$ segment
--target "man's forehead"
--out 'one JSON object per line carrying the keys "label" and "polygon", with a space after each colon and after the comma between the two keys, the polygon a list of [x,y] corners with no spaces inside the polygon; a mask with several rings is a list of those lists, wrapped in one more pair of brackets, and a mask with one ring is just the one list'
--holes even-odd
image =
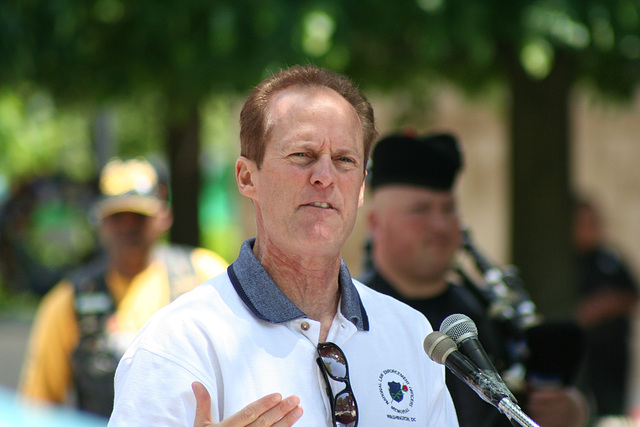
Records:
{"label": "man's forehead", "polygon": [[373,195],[374,200],[379,200],[384,201],[392,199],[405,202],[406,204],[429,201],[434,201],[451,202],[455,201],[455,196],[452,190],[448,190],[436,189],[428,187],[401,183],[385,184],[379,187],[374,190]]}
{"label": "man's forehead", "polygon": [[273,95],[267,106],[267,117],[273,119],[279,114],[294,113],[300,104],[304,105],[312,99],[332,100],[349,104],[346,99],[332,89],[322,86],[309,86],[293,85],[279,91]]}
{"label": "man's forehead", "polygon": [[[304,107],[310,105],[312,101],[319,101],[321,104],[328,105],[333,109],[333,102],[341,103],[353,113],[353,119],[357,122],[358,142],[364,147],[364,138],[362,132],[361,121],[355,109],[346,99],[332,89],[322,86],[306,86],[294,85],[279,91],[271,99],[267,107],[266,113],[267,143],[271,138],[275,127],[282,123],[288,131],[288,119],[300,113]],[[340,113],[340,109],[336,109],[336,114]]]}

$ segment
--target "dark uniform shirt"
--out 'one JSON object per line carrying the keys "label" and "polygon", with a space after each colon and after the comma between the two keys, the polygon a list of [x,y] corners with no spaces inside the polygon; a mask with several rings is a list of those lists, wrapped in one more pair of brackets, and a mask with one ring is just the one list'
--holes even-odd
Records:
{"label": "dark uniform shirt", "polygon": [[[625,316],[607,319],[585,330],[586,346],[585,384],[586,390],[594,395],[597,415],[624,415],[626,398],[625,393],[629,370],[631,322],[630,316]],[[581,255],[577,259],[578,292],[581,299],[593,297],[602,292],[627,292],[630,298],[637,298],[638,292],[636,282],[628,269],[620,258],[614,251],[604,248],[599,248]]]}

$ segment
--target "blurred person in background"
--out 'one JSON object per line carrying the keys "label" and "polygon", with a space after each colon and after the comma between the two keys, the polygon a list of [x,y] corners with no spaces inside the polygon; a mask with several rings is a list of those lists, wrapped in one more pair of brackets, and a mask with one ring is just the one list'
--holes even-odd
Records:
{"label": "blurred person in background", "polygon": [[[420,137],[409,134],[388,135],[378,142],[373,151],[370,173],[370,183],[373,199],[367,218],[370,240],[370,260],[364,263],[370,267],[361,280],[372,288],[402,301],[423,313],[436,330],[450,314],[461,313],[471,318],[478,328],[478,336],[497,370],[501,372],[509,366],[504,330],[490,318],[486,304],[479,297],[469,277],[456,268],[456,260],[462,244],[461,226],[454,189],[455,180],[463,164],[461,149],[456,138],[449,134],[436,134]],[[587,417],[586,403],[580,393],[570,387],[557,387],[547,390],[529,392],[521,403],[528,414],[542,426],[570,427],[584,425]],[[447,371],[447,384],[455,404],[460,426],[469,427],[511,425],[506,417],[479,397],[469,386]]]}
{"label": "blurred person in background", "polygon": [[221,257],[205,249],[166,244],[161,241],[172,223],[168,183],[146,159],[137,158],[128,160],[114,159],[105,165],[100,175],[100,198],[95,204],[92,213],[104,253],[96,259],[72,272],[45,295],[36,314],[18,390],[25,398],[61,404],[69,403],[89,412],[109,416],[113,403],[113,380],[117,364],[133,337],[152,314],[178,296],[226,269],[227,264]]}
{"label": "blurred person in background", "polygon": [[594,401],[596,413],[599,417],[625,414],[627,401],[626,388],[630,372],[630,347],[632,316],[638,300],[637,282],[630,270],[617,252],[611,248],[606,241],[602,216],[594,203],[585,199],[575,201],[573,221],[574,246],[577,254],[577,286],[579,300],[577,310],[577,320],[585,331],[586,345],[586,359],[583,382],[586,391]]}

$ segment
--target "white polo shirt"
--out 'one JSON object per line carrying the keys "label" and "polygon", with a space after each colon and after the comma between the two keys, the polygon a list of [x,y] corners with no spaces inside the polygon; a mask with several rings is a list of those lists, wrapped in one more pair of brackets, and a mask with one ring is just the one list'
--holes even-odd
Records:
{"label": "white polo shirt", "polygon": [[[155,314],[142,330],[119,364],[115,382],[115,407],[108,426],[193,426],[195,414],[195,398],[190,386],[193,381],[201,381],[211,393],[213,418],[217,423],[267,394],[278,392],[284,396],[299,395],[304,414],[295,426],[332,426],[331,410],[324,379],[316,362],[321,323],[310,319],[285,297],[254,256],[252,250],[254,239],[243,243],[238,259],[223,274],[200,285]],[[401,302],[379,293],[352,279],[343,261],[339,278],[341,290],[340,309],[333,320],[327,340],[336,344],[344,351],[348,362],[350,381],[358,405],[359,427],[398,426],[458,426],[455,411],[444,381],[444,368],[429,359],[422,349],[423,338],[433,330],[424,316]],[[331,381],[340,392],[344,384]]]}

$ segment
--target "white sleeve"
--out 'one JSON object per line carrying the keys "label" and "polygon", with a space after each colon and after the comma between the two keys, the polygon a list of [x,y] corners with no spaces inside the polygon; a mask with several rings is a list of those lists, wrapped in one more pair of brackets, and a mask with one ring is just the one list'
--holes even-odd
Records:
{"label": "white sleeve", "polygon": [[192,382],[197,380],[203,382],[215,400],[215,393],[204,380],[198,377],[186,367],[169,357],[159,355],[139,347],[135,352],[127,354],[120,362],[116,371],[115,384],[115,397],[114,408],[108,426],[146,427],[154,425],[161,426],[192,426],[194,422],[196,402],[191,386]]}

